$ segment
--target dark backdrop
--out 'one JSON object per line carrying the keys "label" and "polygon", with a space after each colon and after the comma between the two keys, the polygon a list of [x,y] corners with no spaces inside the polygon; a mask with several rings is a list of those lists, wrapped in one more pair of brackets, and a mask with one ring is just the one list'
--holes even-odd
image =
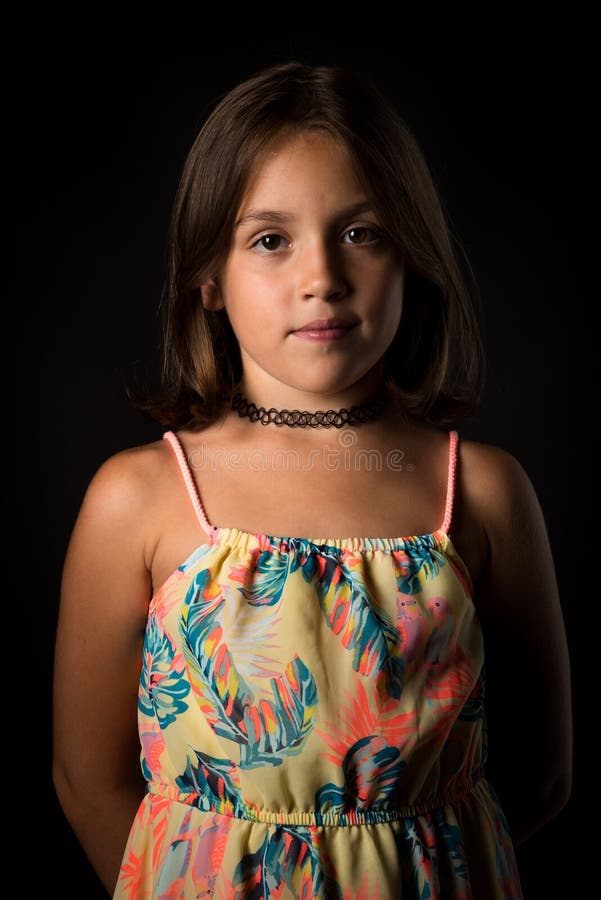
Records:
{"label": "dark backdrop", "polygon": [[[524,464],[542,502],[555,559],[572,659],[576,736],[574,790],[569,806],[517,853],[527,898],[571,896],[574,867],[587,873],[586,817],[593,749],[586,731],[594,631],[594,580],[589,587],[590,553],[598,538],[591,514],[597,447],[591,405],[597,336],[589,319],[594,299],[586,262],[599,256],[590,239],[589,182],[592,173],[592,46],[584,23],[419,27],[372,20],[354,30],[319,20],[312,29],[282,30],[275,39],[256,27],[241,51],[228,28],[200,18],[141,27],[97,21],[35,21],[16,25],[4,37],[10,154],[4,173],[10,199],[7,312],[14,311],[5,353],[12,364],[10,432],[4,433],[9,462],[5,471],[8,494],[15,487],[12,517],[17,538],[11,605],[18,615],[10,637],[20,663],[19,684],[30,684],[22,698],[18,733],[10,732],[22,780],[15,779],[26,826],[34,845],[38,834],[52,854],[43,887],[55,886],[61,898],[94,898],[104,896],[55,802],[50,777],[51,670],[61,568],[68,537],[89,479],[106,457],[127,446],[154,440],[162,433],[132,410],[123,389],[141,371],[156,366],[167,223],[183,160],[206,113],[222,94],[262,66],[294,58],[314,63],[353,62],[363,67],[394,100],[416,134],[439,186],[452,227],[461,239],[482,292],[489,362],[487,399],[481,415],[459,427],[460,435],[507,448]],[[255,23],[273,22],[283,13],[279,6],[253,8]],[[517,706],[528,702],[527,684]]]}

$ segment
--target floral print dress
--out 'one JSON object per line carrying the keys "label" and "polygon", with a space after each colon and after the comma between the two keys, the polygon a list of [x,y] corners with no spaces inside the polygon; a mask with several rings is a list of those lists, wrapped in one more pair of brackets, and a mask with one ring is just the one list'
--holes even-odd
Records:
{"label": "floral print dress", "polygon": [[138,703],[142,769],[148,785],[129,834],[114,898],[169,898],[386,900],[390,898],[490,900],[522,897],[513,845],[499,800],[485,774],[484,646],[469,573],[449,537],[457,455],[457,431],[450,431],[447,500],[442,526],[434,533],[397,538],[315,538],[280,537],[213,526],[208,522],[179,439],[167,432],[200,522],[210,536],[159,588],[149,606]]}

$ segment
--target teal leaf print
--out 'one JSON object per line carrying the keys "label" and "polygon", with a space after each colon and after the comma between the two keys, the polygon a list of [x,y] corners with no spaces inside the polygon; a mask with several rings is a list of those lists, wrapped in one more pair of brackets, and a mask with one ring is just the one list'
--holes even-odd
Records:
{"label": "teal leaf print", "polygon": [[422,591],[424,584],[433,579],[447,562],[443,554],[432,545],[419,545],[412,546],[407,550],[396,550],[391,553],[394,565],[397,588],[400,593],[412,595]]}
{"label": "teal leaf print", "polygon": [[300,568],[306,580],[311,581],[315,571],[315,563],[312,555],[308,551],[307,543],[301,539],[281,539],[272,537],[268,539],[272,543],[273,549],[252,551],[257,561],[247,569],[252,582],[252,587],[241,587],[241,592],[250,605],[257,606],[273,605],[279,602],[288,575]]}
{"label": "teal leaf print", "polygon": [[245,726],[249,742],[242,747],[240,767],[250,768],[268,763],[279,764],[283,755],[288,756],[299,753],[305,739],[314,726],[314,715],[317,704],[317,692],[315,680],[301,659],[296,656],[288,663],[284,674],[270,680],[274,698],[273,702],[260,701],[258,705],[249,706],[246,711]]}
{"label": "teal leaf print", "polygon": [[220,587],[211,578],[209,570],[203,570],[195,578],[186,596],[180,627],[182,631],[183,647],[189,673],[201,710],[216,733],[240,745],[240,768],[250,768],[265,764],[280,765],[284,757],[300,752],[303,742],[314,726],[317,695],[315,680],[301,659],[295,655],[282,674],[268,680],[274,698],[256,700],[252,690],[239,671],[225,642],[218,616],[224,604],[224,597]]}
{"label": "teal leaf print", "polygon": [[345,755],[342,765],[345,783],[341,786],[330,783],[319,789],[316,794],[316,808],[320,813],[328,812],[341,814],[374,809],[386,809],[390,807],[406,766],[400,755],[398,748],[391,746],[379,735],[369,735],[354,743]]}
{"label": "teal leaf print", "polygon": [[230,759],[220,759],[212,757],[199,751],[193,751],[196,757],[195,764],[189,758],[186,767],[182,774],[176,778],[176,783],[185,794],[191,792],[199,795],[199,807],[208,811],[214,808],[215,804],[230,803],[235,814],[247,815],[246,808],[241,796],[241,787],[235,764]]}
{"label": "teal leaf print", "polygon": [[431,885],[439,885],[439,897],[466,897],[471,896],[469,877],[460,827],[450,823],[445,817],[444,808],[439,808],[417,819],[407,818],[407,828],[395,832],[396,844],[403,871],[402,888],[410,892],[411,896],[422,898],[433,898]]}
{"label": "teal leaf print", "polygon": [[185,667],[184,660],[177,652],[171,640],[160,628],[155,617],[150,617],[144,639],[143,660],[138,697],[138,708],[149,717],[156,716],[162,729],[176,721],[177,716],[188,708],[184,700],[190,691],[190,686],[185,676]]}
{"label": "teal leaf print", "polygon": [[323,552],[316,558],[318,574],[314,585],[328,625],[339,638],[346,649],[353,651],[353,668],[365,676],[381,672],[385,681],[385,689],[390,696],[398,699],[402,693],[404,669],[404,663],[401,651],[401,638],[398,630],[387,617],[386,613],[373,602],[365,586],[362,576],[345,567],[336,554]]}
{"label": "teal leaf print", "polygon": [[259,553],[254,569],[249,566],[249,576],[252,580],[252,587],[241,587],[240,591],[250,605],[257,606],[273,605],[279,602],[289,569],[287,558],[267,550],[263,550]]}
{"label": "teal leaf print", "polygon": [[291,828],[284,826],[276,826],[273,832],[266,837],[260,847],[253,853],[246,854],[241,860],[235,870],[232,883],[236,891],[233,900],[263,900],[272,896],[281,896],[282,888],[287,887],[291,896],[307,899],[322,895],[323,887],[323,874],[317,849],[313,843],[310,831],[304,827]]}
{"label": "teal leaf print", "polygon": [[248,739],[243,723],[246,707],[252,702],[252,694],[244,680],[239,678],[227,646],[222,641],[222,630],[217,618],[223,599],[221,595],[217,604],[205,600],[203,596],[203,583],[210,583],[207,570],[197,575],[187,596],[184,615],[180,624],[183,634],[183,652],[188,663],[190,679],[198,692],[201,709],[217,734],[227,739],[241,743]]}
{"label": "teal leaf print", "polygon": [[457,894],[469,886],[468,870],[462,838],[462,833],[459,827],[447,821],[444,814],[441,810],[436,810],[432,813],[439,841],[447,850],[446,856],[448,861],[448,891],[454,890]]}
{"label": "teal leaf print", "polygon": [[427,814],[422,820],[411,817],[406,818],[406,827],[393,832],[399,858],[402,864],[402,882],[400,886],[402,894],[422,900],[431,900],[433,895],[431,886],[436,878],[437,862],[437,851],[436,836],[433,829],[431,814]]}

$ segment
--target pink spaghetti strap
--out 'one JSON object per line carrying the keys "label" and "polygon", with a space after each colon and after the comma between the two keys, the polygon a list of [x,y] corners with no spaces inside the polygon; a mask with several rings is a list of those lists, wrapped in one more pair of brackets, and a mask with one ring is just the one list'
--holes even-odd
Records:
{"label": "pink spaghetti strap", "polygon": [[455,479],[457,460],[457,449],[458,433],[454,430],[449,431],[449,450],[448,471],[446,504],[443,522],[440,528],[443,532],[448,533],[451,521],[454,496]]}
{"label": "pink spaghetti strap", "polygon": [[175,454],[182,475],[195,511],[199,521],[204,530],[209,534],[218,530],[216,526],[212,526],[209,522],[204,511],[194,480],[181,443],[175,434],[171,431],[167,431],[162,437],[169,442]]}

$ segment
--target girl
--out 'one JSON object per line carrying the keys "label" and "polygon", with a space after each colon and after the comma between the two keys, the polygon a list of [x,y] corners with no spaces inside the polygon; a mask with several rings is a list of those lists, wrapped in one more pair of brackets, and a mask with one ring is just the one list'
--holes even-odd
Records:
{"label": "girl", "polygon": [[[163,897],[280,898],[521,898],[514,848],[565,806],[571,786],[571,716],[568,654],[551,553],[540,506],[524,469],[508,451],[460,438],[451,424],[475,409],[481,389],[482,353],[475,308],[460,272],[432,177],[410,130],[380,92],[347,70],[290,63],[268,69],[235,88],[208,117],[186,160],[172,215],[164,393],[149,409],[167,427],[162,440],[119,453],[103,464],[89,485],[66,556],[56,650],[54,780],[62,807],[106,888],[117,898]],[[506,747],[508,770],[525,769],[529,795],[507,794],[508,817],[488,776],[484,651],[487,646],[487,680],[516,702],[527,688],[534,701],[516,734],[515,703],[492,710],[491,721],[516,737]]]}

